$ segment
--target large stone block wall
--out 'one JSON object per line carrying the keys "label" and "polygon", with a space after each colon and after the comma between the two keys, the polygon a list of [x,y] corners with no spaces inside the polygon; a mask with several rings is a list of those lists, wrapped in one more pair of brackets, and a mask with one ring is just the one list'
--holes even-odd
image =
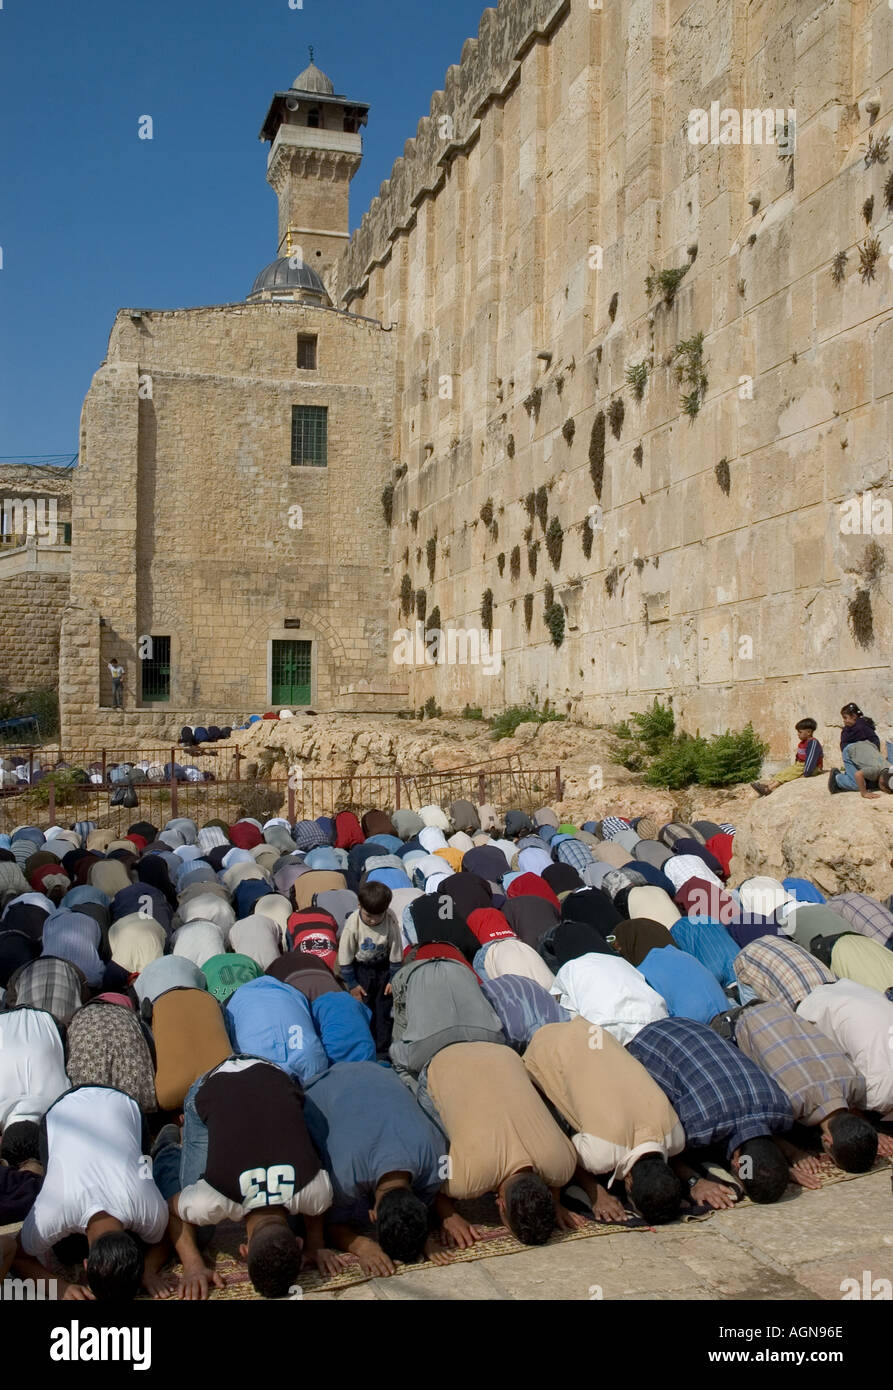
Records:
{"label": "large stone block wall", "polygon": [[9,561],[0,559],[0,688],[18,692],[55,687],[58,678],[59,644],[62,615],[68,599],[69,581],[67,566],[59,573],[23,568],[12,574],[6,572]]}
{"label": "large stone block wall", "polygon": [[[111,691],[106,662],[115,654],[126,664],[125,706],[129,711],[139,700],[139,638],[148,635],[171,635],[172,674],[170,708],[155,707],[161,721],[180,709],[184,723],[193,709],[215,710],[214,722],[228,722],[234,711],[266,709],[269,699],[267,657],[270,638],[314,640],[313,700],[331,706],[341,685],[385,673],[387,658],[387,536],[381,517],[380,493],[392,466],[393,336],[371,322],[310,306],[261,304],[117,316],[106,362],[96,375],[84,406],[82,459],[74,503],[75,526],[86,542],[74,550],[72,591],[79,606],[68,611],[63,648],[63,731],[67,742],[86,741],[108,728]],[[292,405],[328,406],[328,468],[291,466]],[[318,371],[297,371],[296,358],[298,333],[318,333]],[[300,631],[284,629],[287,618],[300,618]]]}
{"label": "large stone block wall", "polygon": [[30,500],[44,504],[34,512],[38,527],[51,525],[50,501],[55,503],[56,537],[38,534],[22,545],[0,544],[0,686],[17,693],[57,685],[61,619],[68,598],[70,553],[61,530],[71,519],[72,470],[53,467],[8,464],[0,466],[0,505],[12,516],[14,502]]}
{"label": "large stone block wall", "polygon": [[[585,0],[503,0],[467,44],[337,266],[336,294],[356,311],[393,323],[397,346],[397,457],[409,470],[398,484],[391,549],[391,623],[401,626],[397,594],[404,572],[448,624],[478,626],[484,592],[491,589],[504,660],[498,677],[468,665],[411,671],[413,706],[433,694],[446,709],[473,703],[491,710],[535,694],[587,720],[603,721],[669,693],[686,726],[706,733],[752,720],[782,755],[801,712],[832,724],[844,699],[886,717],[893,588],[889,537],[842,534],[840,504],[867,491],[890,500],[893,423],[893,299],[888,251],[893,233],[885,191],[893,158],[866,166],[867,140],[893,134],[893,20],[886,0],[756,5],[617,0],[593,11]],[[796,152],[791,162],[773,145],[691,145],[687,115],[716,101],[721,107],[796,110]],[[702,332],[707,389],[694,419],[681,412],[676,346]],[[542,486],[564,533],[560,563],[549,561],[543,528],[523,500]],[[671,306],[645,287],[649,272],[689,266]],[[542,618],[547,581],[566,611],[566,635],[556,649]],[[860,253],[875,236],[882,250],[872,279],[859,275]],[[645,362],[650,370],[641,402],[627,384],[627,367]],[[586,518],[597,504],[605,513],[588,557],[584,548]],[[857,630],[850,630],[852,604],[866,593],[872,623]],[[602,456],[597,442],[599,417],[614,411]],[[848,255],[841,284],[829,276],[836,252]],[[426,546],[436,536],[435,580],[428,578]],[[513,547],[521,547],[521,577],[510,576]],[[480,517],[491,500],[498,536]],[[524,595],[533,595],[530,632],[526,629]]]}

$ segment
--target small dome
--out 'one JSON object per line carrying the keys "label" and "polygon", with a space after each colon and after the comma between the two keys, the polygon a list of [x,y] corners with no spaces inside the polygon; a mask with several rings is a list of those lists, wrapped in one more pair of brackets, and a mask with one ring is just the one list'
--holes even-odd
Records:
{"label": "small dome", "polygon": [[292,90],[327,95],[334,95],[334,85],[328,77],[312,61],[293,81]]}
{"label": "small dome", "polygon": [[319,275],[307,264],[296,261],[295,257],[280,257],[265,267],[256,278],[247,299],[252,300],[269,292],[290,293],[296,298],[316,303],[329,304],[329,299],[325,286]]}

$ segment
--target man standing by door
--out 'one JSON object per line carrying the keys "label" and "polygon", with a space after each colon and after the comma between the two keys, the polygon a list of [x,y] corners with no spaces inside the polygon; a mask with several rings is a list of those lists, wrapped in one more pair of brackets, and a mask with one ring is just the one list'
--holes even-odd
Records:
{"label": "man standing by door", "polygon": [[124,665],[119,662],[117,657],[113,656],[108,664],[108,669],[112,679],[113,697],[113,705],[115,709],[123,710],[123,687],[125,670]]}

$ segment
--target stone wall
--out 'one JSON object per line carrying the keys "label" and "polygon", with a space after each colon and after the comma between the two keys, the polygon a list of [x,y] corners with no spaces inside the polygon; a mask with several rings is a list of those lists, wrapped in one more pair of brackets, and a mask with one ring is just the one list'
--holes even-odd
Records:
{"label": "stone wall", "polygon": [[[164,722],[179,709],[179,724],[198,721],[192,709],[214,710],[213,723],[231,722],[234,710],[264,711],[270,703],[268,656],[272,639],[292,638],[314,642],[313,703],[331,704],[342,685],[387,672],[387,542],[379,498],[392,464],[393,336],[374,323],[308,305],[268,303],[142,314],[138,321],[122,311],[112,329],[107,360],[95,376],[82,415],[82,448],[73,511],[79,542],[73,557],[73,605],[66,615],[62,663],[63,735],[67,743],[90,742],[104,733],[113,719],[107,663],[114,654],[126,664],[125,708],[140,704],[139,655],[143,636],[171,636],[170,704],[153,707]],[[291,466],[292,405],[328,406],[328,467]],[[318,334],[318,371],[297,371],[297,334]],[[300,630],[285,629],[286,619],[300,619]]]}
{"label": "stone wall", "polygon": [[[872,163],[869,142],[893,134],[893,24],[886,0],[746,5],[622,0],[592,10],[584,0],[504,0],[467,43],[336,268],[339,301],[396,327],[397,459],[409,470],[397,483],[391,554],[391,627],[402,625],[397,595],[404,573],[446,624],[480,626],[483,596],[490,590],[503,653],[499,676],[470,665],[411,670],[414,707],[433,693],[446,710],[473,703],[489,711],[536,694],[588,721],[602,721],[669,695],[687,728],[710,732],[752,721],[785,756],[795,718],[808,711],[825,727],[849,698],[885,719],[893,594],[889,535],[843,534],[840,504],[865,493],[890,501],[893,422],[890,154]],[[687,134],[689,112],[721,107],[795,110],[796,152],[787,160],[775,144],[694,145]],[[700,335],[704,381],[685,415],[677,369],[699,365],[679,347]],[[565,638],[556,648],[543,620],[548,583],[564,612]],[[675,296],[645,282],[650,273],[686,269]],[[626,378],[630,366],[648,368],[641,401]],[[545,526],[524,501],[541,488]],[[847,253],[839,282],[829,273],[838,252]],[[860,274],[877,236],[881,258]]]}
{"label": "stone wall", "polygon": [[10,533],[27,511],[16,506],[32,499],[36,504],[34,515],[39,534],[30,537],[9,535],[9,539],[0,539],[0,687],[16,692],[55,687],[58,676],[59,637],[63,610],[68,600],[70,556],[62,528],[71,520],[72,470],[24,465],[1,465],[0,470],[0,508],[11,518],[8,524]]}

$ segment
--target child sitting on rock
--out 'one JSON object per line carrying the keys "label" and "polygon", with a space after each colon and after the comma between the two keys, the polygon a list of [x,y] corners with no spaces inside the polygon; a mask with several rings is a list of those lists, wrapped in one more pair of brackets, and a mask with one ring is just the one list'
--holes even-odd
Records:
{"label": "child sitting on rock", "polygon": [[799,720],[795,727],[799,740],[793,764],[781,770],[768,782],[752,782],[752,787],[761,795],[768,795],[781,785],[801,777],[810,777],[822,771],[823,761],[823,749],[821,743],[814,737],[817,726],[816,721],[810,717]]}
{"label": "child sitting on rock", "polygon": [[869,784],[889,793],[891,789],[887,760],[880,750],[880,743],[875,724],[855,703],[848,703],[840,711],[843,722],[840,741],[844,766],[842,772],[832,768],[829,774],[829,791],[833,794],[840,791],[858,791],[863,798],[876,800],[877,792],[868,789]]}

